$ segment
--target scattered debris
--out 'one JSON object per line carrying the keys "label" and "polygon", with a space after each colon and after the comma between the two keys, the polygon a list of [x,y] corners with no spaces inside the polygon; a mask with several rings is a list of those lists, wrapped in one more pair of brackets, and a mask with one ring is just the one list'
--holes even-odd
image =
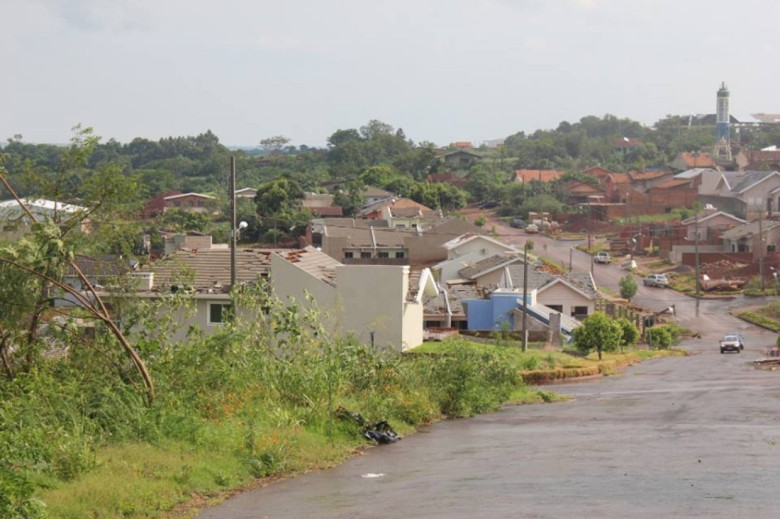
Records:
{"label": "scattered debris", "polygon": [[360,413],[352,412],[340,406],[335,413],[338,418],[343,419],[348,419],[354,421],[363,428],[363,436],[368,439],[380,444],[385,444],[397,442],[401,438],[392,428],[387,421],[383,420],[372,424],[366,424],[365,420]]}
{"label": "scattered debris", "polygon": [[753,361],[754,367],[760,369],[774,371],[780,368],[780,358],[775,358],[771,359],[764,359]]}

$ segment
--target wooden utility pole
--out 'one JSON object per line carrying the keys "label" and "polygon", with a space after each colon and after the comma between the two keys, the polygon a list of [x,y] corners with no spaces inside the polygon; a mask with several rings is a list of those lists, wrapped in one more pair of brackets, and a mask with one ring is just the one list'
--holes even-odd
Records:
{"label": "wooden utility pole", "polygon": [[765,289],[764,262],[764,248],[765,250],[764,241],[762,223],[762,215],[763,211],[759,208],[759,248],[758,252],[759,258],[759,268],[761,281],[761,285],[762,293]]}
{"label": "wooden utility pole", "polygon": [[236,252],[237,240],[236,217],[235,177],[235,156],[231,156],[230,165],[229,195],[230,205],[230,291],[236,286]]}
{"label": "wooden utility pole", "polygon": [[527,351],[527,342],[528,338],[527,323],[527,299],[528,277],[528,258],[527,254],[528,248],[527,240],[524,244],[524,262],[523,285],[523,305],[522,328],[523,332],[522,349],[523,353]]}
{"label": "wooden utility pole", "polygon": [[698,296],[700,293],[700,283],[699,260],[699,237],[698,214],[698,210],[695,215],[695,294]]}

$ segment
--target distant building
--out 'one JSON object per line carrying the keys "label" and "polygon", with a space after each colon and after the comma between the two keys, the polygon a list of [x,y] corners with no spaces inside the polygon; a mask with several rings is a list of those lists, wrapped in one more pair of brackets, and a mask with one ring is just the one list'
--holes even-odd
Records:
{"label": "distant building", "polygon": [[546,183],[559,179],[565,175],[564,171],[552,170],[520,169],[515,171],[514,181],[523,183],[535,180]]}
{"label": "distant building", "polygon": [[201,213],[212,212],[217,209],[217,200],[214,196],[196,193],[184,193],[170,196],[164,197],[164,212],[173,209],[180,209],[185,211]]}

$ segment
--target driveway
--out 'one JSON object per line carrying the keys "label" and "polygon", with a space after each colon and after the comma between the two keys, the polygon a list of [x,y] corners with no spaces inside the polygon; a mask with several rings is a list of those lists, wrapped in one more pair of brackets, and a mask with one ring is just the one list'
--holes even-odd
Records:
{"label": "driveway", "polygon": [[[728,307],[740,304],[734,301],[707,301],[696,318],[696,308],[682,303],[684,318],[689,324],[700,322],[704,338],[684,344],[693,354],[685,358],[656,359],[625,370],[621,375],[590,382],[555,386],[553,390],[573,397],[569,402],[541,405],[507,407],[495,414],[436,424],[396,444],[373,449],[332,470],[316,472],[241,495],[203,513],[201,518],[442,518],[507,517],[540,518],[581,517],[624,518],[692,517],[701,518],[777,518],[780,490],[780,373],[754,370],[748,361],[759,357],[774,341],[775,334],[744,325],[727,314]],[[746,339],[746,349],[740,354],[721,355],[716,344],[720,334],[738,328]]]}

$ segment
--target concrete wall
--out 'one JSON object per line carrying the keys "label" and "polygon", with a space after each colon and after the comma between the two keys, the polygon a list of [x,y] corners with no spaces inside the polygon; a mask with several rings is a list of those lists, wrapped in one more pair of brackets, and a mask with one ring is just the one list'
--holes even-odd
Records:
{"label": "concrete wall", "polygon": [[335,287],[306,273],[292,263],[272,253],[271,258],[271,286],[275,295],[284,303],[295,301],[302,305],[306,304],[305,297],[306,293],[310,294],[316,302],[317,308],[327,314],[328,330],[332,332],[343,332],[343,302],[339,300],[339,294]]}
{"label": "concrete wall", "polygon": [[336,267],[336,286],[331,285],[311,275],[280,257],[272,255],[271,265],[272,273],[271,282],[275,294],[285,302],[293,299],[305,305],[304,293],[310,293],[319,309],[326,314],[323,322],[328,331],[336,334],[353,333],[361,343],[372,344],[378,346],[388,346],[401,351],[421,344],[423,340],[423,305],[418,302],[407,301],[409,277],[407,266],[344,265]]}
{"label": "concrete wall", "polygon": [[375,346],[388,346],[401,350],[414,347],[422,343],[423,318],[422,306],[417,303],[418,308],[411,307],[407,309],[406,297],[408,292],[409,267],[344,265],[336,268],[336,282],[340,296],[344,302],[344,316],[345,328],[354,333],[362,342],[370,343],[372,331]]}
{"label": "concrete wall", "polygon": [[[177,344],[184,341],[190,328],[193,327],[201,330],[207,335],[216,332],[222,324],[209,324],[209,304],[231,304],[228,294],[193,294],[192,306],[186,307],[171,305],[167,307],[163,305],[162,310],[170,320],[173,327],[170,331],[170,335],[164,338],[171,343]],[[161,301],[171,296],[146,292],[137,294],[137,300],[130,301],[130,304],[137,304],[145,301]],[[115,317],[121,322],[125,297],[120,300],[114,301],[107,295],[103,295],[104,300],[111,303]],[[136,328],[133,332],[139,332]]]}
{"label": "concrete wall", "polygon": [[[669,261],[673,263],[683,263],[683,255],[689,253],[693,254],[695,251],[695,245],[677,245],[673,246],[671,251],[669,254]],[[698,248],[700,253],[723,253],[724,249],[722,245],[702,245],[700,244]]]}

